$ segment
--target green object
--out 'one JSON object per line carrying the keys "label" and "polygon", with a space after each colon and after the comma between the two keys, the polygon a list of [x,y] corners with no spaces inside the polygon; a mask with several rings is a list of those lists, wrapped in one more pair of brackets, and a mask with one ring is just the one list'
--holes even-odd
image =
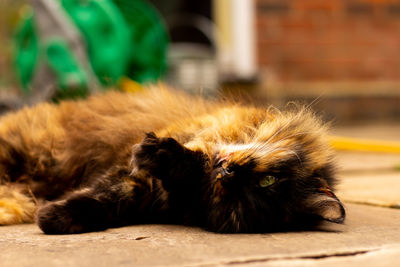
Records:
{"label": "green object", "polygon": [[130,59],[128,65],[127,76],[140,83],[144,83],[157,81],[164,75],[166,68],[166,55],[169,39],[166,30],[166,28],[158,12],[147,2],[140,0],[114,0],[114,2],[119,8],[122,14],[129,25],[131,42],[130,42],[133,46],[129,54]]}
{"label": "green object", "polygon": [[57,97],[74,96],[85,96],[87,92],[87,78],[85,73],[73,54],[71,52],[69,48],[67,43],[62,39],[54,39],[48,41],[45,45],[45,53],[47,62],[50,67],[54,72],[58,78],[58,86],[61,90],[57,92]]}
{"label": "green object", "polygon": [[[126,76],[140,83],[154,82],[160,79],[166,70],[166,53],[168,42],[168,38],[165,27],[159,14],[149,3],[139,0],[59,0],[63,8],[78,28],[87,45],[87,53],[91,66],[99,81],[105,86],[114,86],[122,76]],[[61,33],[50,40],[42,41],[35,28],[35,15],[32,11],[22,22],[15,35],[15,53],[14,57],[16,72],[24,91],[29,93],[35,72],[35,68],[39,65],[39,61],[45,61],[55,73],[58,86],[61,91],[58,95],[79,94],[84,95],[83,90],[87,81],[84,69],[79,65],[67,43],[62,41],[63,37]],[[73,90],[68,89],[73,86]]]}
{"label": "green object", "polygon": [[116,84],[120,77],[124,75],[129,58],[126,56],[133,45],[130,42],[130,33],[127,25],[118,8],[114,5],[112,1],[104,0],[61,0],[62,5],[80,30],[87,43],[88,53],[92,68],[103,85],[111,85]]}
{"label": "green object", "polygon": [[18,27],[15,35],[14,58],[16,73],[20,80],[24,91],[27,92],[29,91],[30,84],[34,71],[35,67],[37,63],[38,53],[38,43],[36,35],[34,30],[33,23],[33,15],[30,11],[25,17],[22,23]]}

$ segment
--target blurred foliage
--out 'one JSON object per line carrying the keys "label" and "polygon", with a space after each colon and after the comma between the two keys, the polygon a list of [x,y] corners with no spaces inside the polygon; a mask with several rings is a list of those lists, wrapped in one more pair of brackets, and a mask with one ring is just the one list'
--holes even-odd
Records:
{"label": "blurred foliage", "polygon": [[0,90],[11,90],[15,89],[17,85],[15,77],[13,72],[12,65],[12,39],[14,30],[18,23],[21,14],[26,6],[26,0],[0,0]]}

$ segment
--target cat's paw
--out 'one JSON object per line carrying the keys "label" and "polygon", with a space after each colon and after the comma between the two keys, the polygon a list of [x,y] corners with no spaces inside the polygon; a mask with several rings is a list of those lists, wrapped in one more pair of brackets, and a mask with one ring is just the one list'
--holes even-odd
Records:
{"label": "cat's paw", "polygon": [[43,206],[38,210],[36,220],[38,225],[43,232],[47,234],[72,234],[86,232],[103,230],[107,228],[105,221],[105,212],[99,202],[96,200],[87,196],[81,196],[55,202],[51,202]]}
{"label": "cat's paw", "polygon": [[142,143],[134,146],[132,160],[133,175],[139,175],[142,173],[149,174],[155,178],[162,180],[164,186],[168,191],[179,190],[183,190],[189,186],[198,183],[204,174],[205,156],[200,152],[196,152],[188,149],[172,138],[159,138],[153,133],[148,133]]}
{"label": "cat's paw", "polygon": [[142,143],[135,145],[133,151],[133,156],[132,161],[135,168],[139,170],[145,171],[149,173],[156,178],[162,179],[169,175],[172,167],[173,169],[180,161],[184,159],[185,155],[185,148],[174,139],[172,138],[159,138],[153,133],[147,133]]}

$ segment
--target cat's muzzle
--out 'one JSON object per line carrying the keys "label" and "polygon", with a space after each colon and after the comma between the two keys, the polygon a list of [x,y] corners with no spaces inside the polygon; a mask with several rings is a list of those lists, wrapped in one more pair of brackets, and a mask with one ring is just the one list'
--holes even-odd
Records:
{"label": "cat's muzzle", "polygon": [[234,174],[234,173],[226,168],[222,167],[218,167],[214,169],[211,176],[214,180],[222,183],[223,184],[227,184],[233,178]]}
{"label": "cat's muzzle", "polygon": [[216,198],[213,200],[219,200],[225,196],[226,196],[227,192],[228,192],[227,188],[229,184],[229,181],[232,180],[233,174],[232,172],[229,172],[226,168],[222,167],[217,167],[212,171],[211,176],[212,182],[214,186],[213,187],[213,192]]}

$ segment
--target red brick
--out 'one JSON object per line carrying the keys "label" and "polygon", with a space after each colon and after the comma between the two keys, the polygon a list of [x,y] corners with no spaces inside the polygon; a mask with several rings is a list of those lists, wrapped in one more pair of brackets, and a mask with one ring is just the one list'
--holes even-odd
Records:
{"label": "red brick", "polygon": [[308,1],[300,0],[294,0],[293,3],[293,8],[298,9],[316,11],[337,11],[341,9],[343,4],[342,1],[334,0],[327,1],[315,0],[306,0]]}
{"label": "red brick", "polygon": [[[400,1],[370,1],[354,0],[344,1],[296,0],[291,2],[294,13],[290,15],[268,16],[263,13],[258,14],[257,34],[258,61],[261,67],[267,67],[275,72],[279,78],[287,80],[296,79],[306,80],[311,79],[362,79],[383,78],[400,80],[400,59],[397,55],[400,47],[400,13],[398,19],[394,19],[394,15],[387,12],[388,8],[385,4],[396,2],[400,7]],[[351,14],[345,11],[349,3],[365,3],[372,4],[374,8],[382,8],[379,14],[365,12],[362,16]],[[258,2],[270,3],[268,0],[259,0]],[[330,16],[323,16],[328,9]],[[296,10],[302,11],[296,14]]]}

